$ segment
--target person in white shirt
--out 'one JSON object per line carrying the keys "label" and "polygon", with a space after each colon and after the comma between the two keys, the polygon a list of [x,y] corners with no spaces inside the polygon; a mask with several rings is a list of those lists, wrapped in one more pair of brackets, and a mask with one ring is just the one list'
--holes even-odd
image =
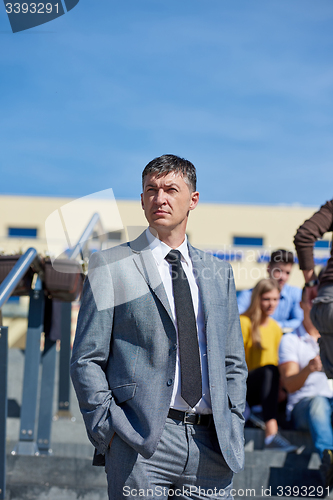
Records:
{"label": "person in white shirt", "polygon": [[311,304],[307,302],[304,288],[300,305],[304,312],[304,320],[294,333],[285,334],[282,338],[279,348],[279,367],[282,384],[288,392],[287,417],[292,423],[295,429],[306,430],[310,431],[314,445],[320,456],[325,470],[325,480],[327,484],[333,481],[333,434],[332,423],[333,401],[333,392],[329,385],[328,380],[322,369],[322,364],[320,358],[318,340],[321,336],[310,319]]}

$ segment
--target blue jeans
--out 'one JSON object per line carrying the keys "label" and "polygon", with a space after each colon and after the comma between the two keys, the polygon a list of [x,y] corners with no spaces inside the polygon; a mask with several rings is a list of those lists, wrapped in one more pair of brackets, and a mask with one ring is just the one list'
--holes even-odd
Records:
{"label": "blue jeans", "polygon": [[333,449],[333,435],[332,424],[333,398],[328,398],[321,396],[317,396],[312,398],[307,397],[299,401],[295,406],[292,412],[292,420],[295,428],[299,430],[309,430],[315,447],[322,458],[323,452],[326,449]]}

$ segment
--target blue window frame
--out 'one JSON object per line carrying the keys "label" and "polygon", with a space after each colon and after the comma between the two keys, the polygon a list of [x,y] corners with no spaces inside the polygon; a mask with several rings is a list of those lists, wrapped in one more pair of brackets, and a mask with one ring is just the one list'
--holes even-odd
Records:
{"label": "blue window frame", "polygon": [[19,304],[20,298],[19,296],[10,296],[7,302],[7,304]]}
{"label": "blue window frame", "polygon": [[262,247],[264,241],[263,237],[252,237],[238,236],[234,236],[233,239],[233,245],[236,246],[249,246]]}
{"label": "blue window frame", "polygon": [[315,248],[324,249],[329,249],[331,246],[331,241],[329,240],[317,240],[314,246]]}
{"label": "blue window frame", "polygon": [[19,238],[37,238],[37,228],[27,228],[13,227],[9,227],[8,230],[8,237]]}

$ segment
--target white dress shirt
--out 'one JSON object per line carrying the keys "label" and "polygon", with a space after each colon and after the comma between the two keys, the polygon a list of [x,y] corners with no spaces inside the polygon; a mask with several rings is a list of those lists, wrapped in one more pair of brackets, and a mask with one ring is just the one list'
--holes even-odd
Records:
{"label": "white dress shirt", "polygon": [[[292,333],[284,334],[281,340],[279,348],[279,364],[290,362],[294,362],[298,364],[300,371],[308,365],[309,361],[319,354],[319,344],[305,329],[303,323]],[[312,398],[316,396],[321,396],[332,399],[333,395],[332,389],[330,388],[326,374],[323,372],[313,371],[308,377],[300,389],[292,393],[288,394],[287,406],[286,411],[288,420],[295,405],[304,398]]]}
{"label": "white dress shirt", "polygon": [[[171,408],[183,411],[193,411],[202,414],[207,414],[211,413],[211,402],[209,388],[207,354],[207,346],[202,305],[200,297],[199,289],[194,276],[192,262],[189,255],[186,235],[185,240],[177,249],[181,254],[181,263],[189,283],[191,292],[197,327],[201,366],[202,378],[202,398],[193,409],[187,404],[181,396],[181,377],[179,351],[179,345],[177,349],[177,358],[174,385],[171,403]],[[168,298],[176,328],[178,339],[178,334],[175,307],[172,284],[172,275],[171,266],[165,259],[166,255],[173,249],[152,235],[148,227],[146,234],[150,248],[153,254],[156,263]]]}

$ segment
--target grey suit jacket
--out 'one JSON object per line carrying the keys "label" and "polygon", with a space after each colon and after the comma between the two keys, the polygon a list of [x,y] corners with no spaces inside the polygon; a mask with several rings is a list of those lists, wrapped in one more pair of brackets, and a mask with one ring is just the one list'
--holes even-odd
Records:
{"label": "grey suit jacket", "polygon": [[[88,437],[100,454],[104,454],[115,431],[126,443],[148,459],[155,451],[163,430],[171,401],[176,362],[177,336],[167,296],[145,234],[133,241],[114,248],[93,254],[90,260],[88,278],[85,283],[71,362],[71,375],[87,430]],[[189,250],[202,301],[206,328],[209,380],[213,417],[221,451],[229,467],[235,472],[242,469],[244,462],[243,413],[245,405],[247,372],[232,269],[229,264],[189,245]]]}

